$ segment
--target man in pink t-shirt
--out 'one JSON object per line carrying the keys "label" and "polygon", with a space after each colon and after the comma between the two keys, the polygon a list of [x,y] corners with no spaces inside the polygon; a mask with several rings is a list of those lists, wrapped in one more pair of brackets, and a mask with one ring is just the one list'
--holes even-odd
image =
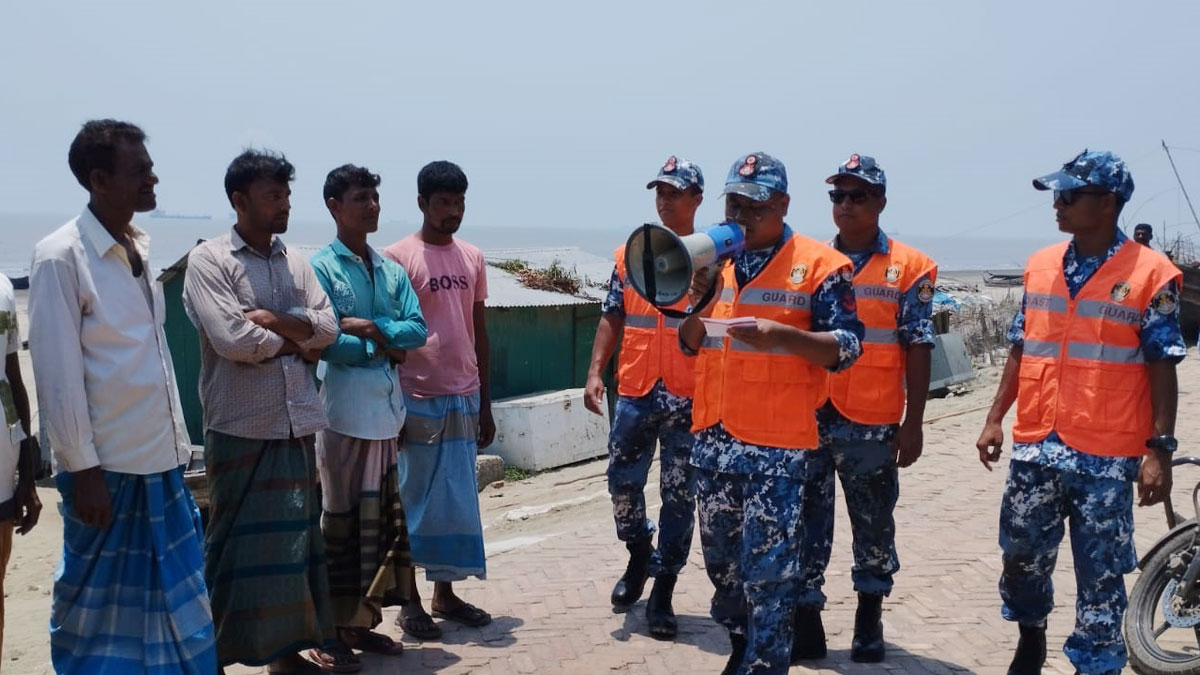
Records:
{"label": "man in pink t-shirt", "polygon": [[[416,291],[427,326],[427,341],[424,347],[409,351],[399,371],[407,415],[398,462],[399,491],[407,520],[413,563],[426,569],[426,578],[435,583],[431,606],[433,615],[477,628],[491,622],[490,614],[456,597],[451,584],[471,576],[485,579],[486,571],[475,471],[476,453],[491,444],[495,433],[488,382],[488,341],[484,319],[487,288],[484,259],[479,248],[455,238],[465,210],[466,176],[456,164],[438,160],[423,167],[418,176],[418,205],[425,218],[420,231],[386,248],[383,254],[402,265]],[[419,639],[437,639],[442,631],[424,610],[414,580],[410,599],[396,622],[405,632]]]}

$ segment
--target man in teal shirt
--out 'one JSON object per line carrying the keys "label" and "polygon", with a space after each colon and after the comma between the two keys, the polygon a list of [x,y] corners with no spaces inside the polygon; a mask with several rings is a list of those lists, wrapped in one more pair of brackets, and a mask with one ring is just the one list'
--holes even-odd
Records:
{"label": "man in teal shirt", "polygon": [[340,336],[321,353],[326,366],[321,394],[330,427],[318,435],[316,451],[323,495],[322,531],[326,542],[331,597],[338,642],[312,654],[324,667],[343,671],[359,661],[352,649],[399,655],[402,645],[373,630],[382,620],[381,608],[404,603],[413,578],[406,524],[397,486],[398,439],[406,414],[395,364],[404,361],[405,351],[425,345],[426,327],[417,297],[402,266],[383,257],[367,244],[367,234],[378,230],[380,177],[361,167],[346,164],[328,173],[323,195],[337,226],[337,239],[312,257],[316,275],[329,298],[340,326]]}

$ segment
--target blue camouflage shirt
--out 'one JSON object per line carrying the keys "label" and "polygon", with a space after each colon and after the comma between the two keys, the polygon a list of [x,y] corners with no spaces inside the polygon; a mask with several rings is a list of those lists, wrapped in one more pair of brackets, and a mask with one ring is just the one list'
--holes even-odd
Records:
{"label": "blue camouflage shirt", "polygon": [[[1121,480],[1136,480],[1140,465],[1140,457],[1107,457],[1081,452],[1068,446],[1054,430],[1041,442],[1013,444],[1013,460],[1032,462],[1061,470]],[[1144,310],[1140,325],[1140,343],[1144,358],[1148,361],[1163,361],[1180,362],[1187,353],[1180,329],[1178,309],[1179,285],[1172,279],[1155,296],[1166,294],[1171,298],[1175,311],[1164,314],[1149,306]],[[1073,240],[1064,252],[1063,267],[1069,293],[1073,299],[1104,262],[1110,259],[1128,239],[1119,229],[1112,245],[1102,256],[1078,257]],[[1023,297],[1021,308],[1014,317],[1007,333],[1008,341],[1019,348],[1024,346],[1025,301]]]}
{"label": "blue camouflage shirt", "polygon": [[[726,473],[802,477],[806,461],[804,455],[796,449],[759,446],[742,442],[733,437],[721,423],[697,432],[691,459],[693,465],[705,470]],[[851,366],[860,355],[863,326],[856,315],[856,303],[848,269],[839,269],[825,279],[814,295],[812,310],[812,331],[832,333],[839,345],[838,361],[831,370],[836,372]],[[792,235],[791,229],[786,226],[783,235],[772,248],[745,252],[733,259],[735,275],[739,287],[745,286],[762,271]]]}
{"label": "blue camouflage shirt", "polygon": [[602,313],[608,315],[623,319],[625,318],[624,299],[624,285],[620,278],[617,267],[615,264],[613,270],[610,280],[608,292],[601,305]]}
{"label": "blue camouflage shirt", "polygon": [[[901,296],[897,324],[900,345],[905,349],[915,345],[925,344],[933,345],[935,341],[935,332],[932,320],[932,301],[920,301],[919,290],[921,282],[929,279],[929,275],[923,275]],[[822,444],[841,441],[872,441],[891,442],[899,428],[899,424],[871,425],[861,424],[848,419],[829,401],[818,410],[817,417]],[[832,245],[851,259],[856,276],[876,253],[887,254],[890,249],[890,240],[880,229],[872,247],[862,251],[847,251],[841,246],[840,237],[835,237]]]}

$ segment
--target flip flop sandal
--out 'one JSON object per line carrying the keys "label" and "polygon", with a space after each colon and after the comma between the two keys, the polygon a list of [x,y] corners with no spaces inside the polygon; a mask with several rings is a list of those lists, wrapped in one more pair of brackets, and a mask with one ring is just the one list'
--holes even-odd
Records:
{"label": "flip flop sandal", "polygon": [[394,640],[388,636],[365,628],[350,628],[348,629],[339,629],[339,634],[349,635],[352,639],[348,641],[343,639],[344,643],[365,652],[391,656],[397,656],[402,654],[404,650],[403,644]]}
{"label": "flip flop sandal", "polygon": [[434,623],[432,618],[427,614],[406,617],[401,614],[396,620],[396,625],[401,628],[404,633],[420,640],[435,640],[442,637],[442,630]]}
{"label": "flip flop sandal", "polygon": [[316,662],[316,666],[323,672],[330,673],[356,673],[362,670],[363,665],[351,649],[342,644],[322,649],[310,649],[308,654],[311,659]]}
{"label": "flip flop sandal", "polygon": [[492,621],[490,614],[467,602],[463,602],[452,610],[448,611],[433,610],[433,616],[459,623],[468,627],[481,627],[491,623]]}

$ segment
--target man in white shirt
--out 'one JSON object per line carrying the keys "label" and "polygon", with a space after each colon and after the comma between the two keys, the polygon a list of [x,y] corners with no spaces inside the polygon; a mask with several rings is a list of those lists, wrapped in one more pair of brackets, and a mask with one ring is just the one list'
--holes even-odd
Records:
{"label": "man in white shirt", "polygon": [[53,455],[64,523],[63,558],[55,579],[51,625],[51,655],[58,673],[143,672],[149,667],[207,675],[217,670],[212,615],[204,582],[199,513],[183,481],[183,467],[191,456],[163,326],[164,307],[161,289],[148,277],[148,236],[130,222],[134,214],[156,208],[155,177],[142,130],[131,124],[112,120],[87,121],[71,145],[68,161],[75,178],[90,194],[84,212],[36,244],[31,271],[30,342],[39,403]]}
{"label": "man in white shirt", "polygon": [[18,357],[20,342],[17,314],[13,287],[7,276],[0,274],[0,351],[5,357],[5,368],[0,373],[0,401],[2,405],[4,426],[0,428],[0,653],[2,649],[4,621],[3,579],[11,552],[14,530],[23,536],[36,525],[42,507],[34,486],[34,473],[37,459],[29,433],[30,425],[30,410],[27,392],[24,385]]}

